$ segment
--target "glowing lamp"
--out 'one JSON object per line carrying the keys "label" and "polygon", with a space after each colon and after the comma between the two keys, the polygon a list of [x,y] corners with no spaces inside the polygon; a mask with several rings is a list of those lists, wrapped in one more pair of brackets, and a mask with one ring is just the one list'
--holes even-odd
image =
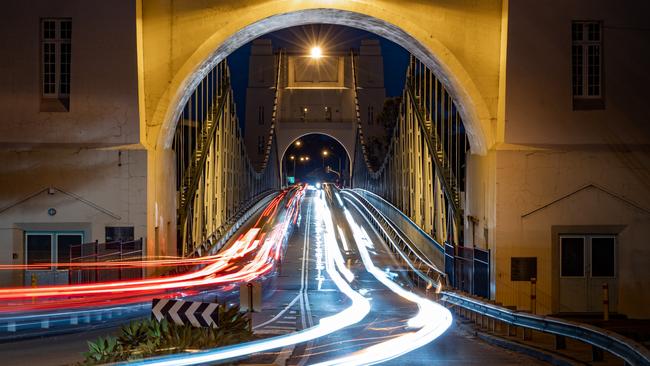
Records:
{"label": "glowing lamp", "polygon": [[318,58],[322,57],[322,50],[319,46],[315,46],[311,48],[310,53],[310,57],[313,58]]}

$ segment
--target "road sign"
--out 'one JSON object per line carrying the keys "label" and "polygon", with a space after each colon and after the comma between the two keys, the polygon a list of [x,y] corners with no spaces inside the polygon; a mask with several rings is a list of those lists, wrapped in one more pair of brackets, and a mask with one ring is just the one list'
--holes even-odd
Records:
{"label": "road sign", "polygon": [[210,303],[196,302],[168,299],[153,299],[152,304],[152,317],[159,321],[165,319],[178,325],[185,325],[189,324],[195,327],[218,327],[218,317],[219,305],[215,303]]}
{"label": "road sign", "polygon": [[287,176],[288,185],[289,184],[294,184],[295,182],[295,177],[293,176]]}
{"label": "road sign", "polygon": [[240,284],[240,311],[259,312],[262,310],[262,290],[260,282],[248,282],[250,283]]}

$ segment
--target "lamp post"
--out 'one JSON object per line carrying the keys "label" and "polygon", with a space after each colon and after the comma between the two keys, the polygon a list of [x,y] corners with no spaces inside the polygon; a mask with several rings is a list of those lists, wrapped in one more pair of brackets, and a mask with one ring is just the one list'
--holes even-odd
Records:
{"label": "lamp post", "polygon": [[293,174],[295,180],[296,173],[296,169],[295,160],[296,160],[294,155],[292,155],[288,158],[293,162]]}
{"label": "lamp post", "polygon": [[327,150],[323,150],[322,153],[322,166],[324,169],[325,165],[325,158],[329,155],[329,151]]}

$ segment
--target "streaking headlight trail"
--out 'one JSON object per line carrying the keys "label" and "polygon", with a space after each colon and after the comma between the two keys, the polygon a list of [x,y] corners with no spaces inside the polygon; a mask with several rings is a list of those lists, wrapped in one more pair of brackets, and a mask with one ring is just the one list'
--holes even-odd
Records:
{"label": "streaking headlight trail", "polygon": [[367,249],[367,244],[371,242],[366,232],[356,224],[350,212],[346,209],[344,213],[351,229],[363,263],[367,271],[371,273],[374,277],[396,294],[418,305],[419,310],[417,315],[408,321],[408,327],[419,328],[416,332],[409,332],[387,341],[379,343],[356,352],[348,356],[316,364],[321,366],[328,365],[367,365],[387,361],[409,352],[427,344],[435,339],[446,331],[452,323],[452,315],[447,309],[436,303],[404,289],[399,285],[391,280],[390,276],[379,268],[375,266]]}

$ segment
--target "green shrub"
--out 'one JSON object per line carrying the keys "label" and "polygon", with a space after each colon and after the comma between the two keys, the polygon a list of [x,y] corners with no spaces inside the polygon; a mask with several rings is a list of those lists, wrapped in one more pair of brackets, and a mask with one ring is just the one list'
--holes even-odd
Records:
{"label": "green shrub", "polygon": [[219,347],[243,342],[253,339],[253,333],[249,331],[248,318],[239,311],[239,306],[227,308],[219,307],[219,328],[197,328],[190,325],[177,325],[164,320],[159,322],[154,319],[150,319],[135,321],[122,327],[119,335],[115,337],[100,338],[95,342],[88,342],[89,351],[84,354],[85,358],[81,365],[94,365],[112,362],[123,361],[194,350]]}

